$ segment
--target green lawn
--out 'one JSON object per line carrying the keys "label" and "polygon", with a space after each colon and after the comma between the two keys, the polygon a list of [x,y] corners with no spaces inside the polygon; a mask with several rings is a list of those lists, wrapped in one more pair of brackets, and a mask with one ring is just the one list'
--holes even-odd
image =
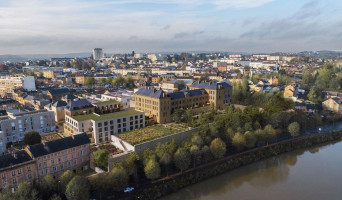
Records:
{"label": "green lawn", "polygon": [[182,132],[184,129],[175,128],[174,126],[168,126],[166,127],[162,125],[153,125],[155,126],[150,126],[145,128],[137,129],[136,129],[132,131],[116,135],[116,136],[133,145],[139,144],[148,141],[161,137],[173,134],[180,132]]}
{"label": "green lawn", "polygon": [[91,114],[82,115],[74,116],[72,118],[79,122],[81,121],[90,120],[99,121],[114,118],[121,117],[123,116],[137,114],[141,113],[141,112],[134,110],[127,110],[129,111],[124,111],[111,113],[107,114],[99,115],[93,113]]}

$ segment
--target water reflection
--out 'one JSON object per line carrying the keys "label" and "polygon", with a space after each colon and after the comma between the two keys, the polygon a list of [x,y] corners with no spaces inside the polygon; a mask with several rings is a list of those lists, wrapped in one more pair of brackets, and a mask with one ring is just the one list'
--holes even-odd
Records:
{"label": "water reflection", "polygon": [[[186,200],[190,199],[194,200],[201,199],[236,199],[234,198],[243,199],[255,199],[252,193],[258,192],[260,197],[264,195],[262,199],[267,199],[266,193],[278,192],[280,191],[287,193],[280,185],[286,185],[290,182],[288,179],[291,171],[296,175],[298,180],[301,173],[297,170],[293,170],[293,168],[303,168],[296,166],[298,162],[308,155],[319,154],[320,151],[328,146],[318,146],[304,150],[299,150],[291,152],[246,166],[240,168],[197,184],[188,187],[168,196],[163,198],[165,200]],[[296,199],[296,193],[289,193],[283,197],[278,199]],[[301,184],[302,178],[298,181],[294,181],[291,186],[297,187],[293,189],[301,188],[302,182]],[[307,164],[312,165],[311,161]]]}

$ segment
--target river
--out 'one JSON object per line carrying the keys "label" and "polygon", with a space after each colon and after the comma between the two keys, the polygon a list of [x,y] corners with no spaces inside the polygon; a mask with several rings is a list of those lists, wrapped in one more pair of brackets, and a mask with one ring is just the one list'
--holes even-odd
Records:
{"label": "river", "polygon": [[245,166],[199,183],[185,188],[177,192],[163,198],[161,200],[243,200],[266,200],[270,199],[285,200],[338,200],[342,199],[342,142],[338,142],[290,152]]}

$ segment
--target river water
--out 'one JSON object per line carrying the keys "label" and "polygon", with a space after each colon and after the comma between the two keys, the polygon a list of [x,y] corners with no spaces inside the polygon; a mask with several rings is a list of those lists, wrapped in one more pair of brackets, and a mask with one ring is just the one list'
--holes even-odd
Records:
{"label": "river water", "polygon": [[266,200],[270,199],[283,200],[342,200],[342,142],[338,142],[291,152],[251,164],[226,173],[185,188],[177,192],[163,198],[161,200],[258,200]]}

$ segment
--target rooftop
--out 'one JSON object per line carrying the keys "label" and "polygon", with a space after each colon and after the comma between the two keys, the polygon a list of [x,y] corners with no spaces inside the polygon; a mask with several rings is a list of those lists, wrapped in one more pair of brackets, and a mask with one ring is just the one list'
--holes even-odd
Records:
{"label": "rooftop", "polygon": [[15,153],[17,157],[13,157],[15,156],[11,154],[7,154],[0,156],[0,169],[6,168],[15,165],[27,162],[32,160],[32,158],[24,151],[26,150],[21,150]]}
{"label": "rooftop", "polygon": [[95,103],[92,104],[97,105],[99,106],[100,105],[105,105],[109,104],[116,103],[119,101],[113,100],[108,100],[110,101],[106,101]]}
{"label": "rooftop", "polygon": [[81,121],[90,120],[99,121],[114,118],[121,117],[123,116],[137,114],[142,113],[142,112],[135,110],[127,110],[129,111],[124,111],[111,113],[107,114],[100,115],[92,113],[93,114],[80,115],[71,117],[73,118],[73,119],[80,122]]}
{"label": "rooftop", "polygon": [[138,129],[120,134],[116,135],[116,136],[129,143],[133,145],[139,144],[148,141],[158,138],[178,133],[185,131],[188,127],[185,126],[180,124],[172,124],[167,126],[161,125],[157,125],[151,126],[144,128]]}
{"label": "rooftop", "polygon": [[82,134],[73,135],[73,136],[47,142],[44,144],[40,143],[40,144],[31,145],[28,147],[30,152],[31,152],[33,157],[38,157],[49,154],[79,146],[86,144],[90,144],[90,141],[86,133],[80,133]]}

